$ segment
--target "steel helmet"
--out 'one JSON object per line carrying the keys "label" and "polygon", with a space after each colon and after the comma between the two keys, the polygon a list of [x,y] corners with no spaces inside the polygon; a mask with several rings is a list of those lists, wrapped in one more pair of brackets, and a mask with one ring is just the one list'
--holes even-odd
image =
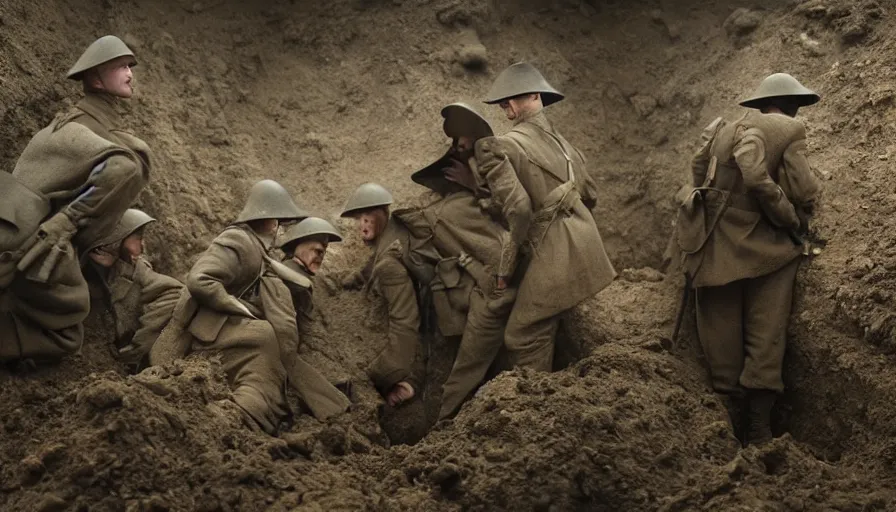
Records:
{"label": "steel helmet", "polygon": [[496,104],[506,99],[527,94],[537,93],[541,94],[543,106],[547,106],[563,99],[564,95],[551,86],[534,66],[526,62],[520,62],[510,66],[500,73],[494,82],[484,101],[488,104]]}
{"label": "steel helmet", "polygon": [[741,102],[740,105],[749,108],[761,108],[767,104],[769,99],[786,97],[796,100],[798,106],[808,106],[816,103],[821,99],[818,94],[802,85],[799,81],[792,76],[786,73],[775,73],[765,78],[760,84],[751,97]]}
{"label": "steel helmet", "polygon": [[111,35],[107,35],[100,38],[93,42],[84,52],[68,72],[66,76],[70,79],[76,80],[80,80],[84,72],[90,69],[120,57],[127,56],[134,58],[131,67],[136,66],[137,62],[133,52],[130,49],[122,40],[115,36]]}
{"label": "steel helmet", "polygon": [[[447,105],[441,110],[441,114],[444,119],[443,130],[448,137],[455,139],[465,135],[476,140],[494,135],[492,128],[482,116],[467,104],[458,102]],[[444,187],[445,181],[443,169],[450,166],[451,148],[440,158],[426,167],[413,173],[410,178],[415,182],[438,192]]]}
{"label": "steel helmet", "polygon": [[115,227],[111,232],[88,244],[88,252],[106,245],[119,243],[142,227],[157,221],[141,210],[135,209],[127,209]]}
{"label": "steel helmet", "polygon": [[447,105],[441,110],[441,114],[444,119],[443,125],[443,129],[446,135],[453,139],[463,136],[471,137],[477,139],[495,135],[489,124],[477,111],[470,106],[464,103],[457,102]]}
{"label": "steel helmet", "polygon": [[277,246],[284,249],[291,244],[301,242],[303,239],[317,235],[326,235],[329,243],[342,241],[342,236],[334,226],[324,219],[316,217],[309,217],[296,224],[289,227],[277,241]]}
{"label": "steel helmet", "polygon": [[304,219],[310,215],[297,207],[287,190],[281,185],[275,181],[266,179],[258,182],[250,189],[249,196],[243,209],[235,221],[236,223],[267,219]]}
{"label": "steel helmet", "polygon": [[351,216],[353,212],[381,206],[387,206],[393,204],[393,198],[391,194],[387,189],[380,185],[375,183],[365,183],[358,187],[345,204],[343,211],[340,216],[345,217]]}

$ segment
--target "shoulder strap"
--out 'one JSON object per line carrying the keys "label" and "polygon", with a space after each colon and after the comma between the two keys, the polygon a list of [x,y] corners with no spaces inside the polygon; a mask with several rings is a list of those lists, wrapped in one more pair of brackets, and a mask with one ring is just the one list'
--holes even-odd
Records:
{"label": "shoulder strap", "polygon": [[562,153],[567,163],[568,181],[575,183],[575,175],[573,169],[572,162],[571,158],[568,153],[565,149],[559,137],[547,130],[535,124],[532,125],[535,126],[540,130],[549,136]]}
{"label": "shoulder strap", "polygon": [[[268,256],[269,255],[264,255],[264,260],[271,269],[281,280],[289,282],[304,288],[309,289],[312,287],[312,283],[309,278]],[[260,274],[259,279],[262,277]]]}
{"label": "shoulder strap", "polygon": [[229,225],[222,232],[230,230],[239,230],[247,233],[247,234],[259,247],[262,257],[262,262],[257,276],[234,296],[241,298],[258,283],[264,274],[266,267],[266,262],[273,260],[267,255],[264,244],[255,232],[243,228],[238,225]]}

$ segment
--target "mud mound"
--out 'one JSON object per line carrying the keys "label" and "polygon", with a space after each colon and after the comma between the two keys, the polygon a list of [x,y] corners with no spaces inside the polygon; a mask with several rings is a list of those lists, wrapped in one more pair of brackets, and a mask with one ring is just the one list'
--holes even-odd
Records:
{"label": "mud mound", "polygon": [[389,467],[399,467],[403,473],[385,492],[397,492],[413,483],[431,487],[435,501],[455,504],[463,510],[665,510],[817,510],[824,506],[836,510],[891,510],[896,504],[896,494],[847,470],[822,462],[786,435],[766,446],[742,451],[730,428],[724,407],[696,374],[670,354],[634,347],[603,345],[594,354],[568,370],[551,375],[526,372],[506,372],[484,387],[453,421],[441,423],[424,441],[413,447],[394,447],[385,458]]}
{"label": "mud mound", "polygon": [[693,378],[676,359],[639,349],[606,345],[570,370],[554,375],[512,372],[504,374],[482,389],[474,402],[465,407],[452,424],[443,425],[400,461],[410,477],[423,479],[439,491],[439,498],[456,502],[465,510],[487,510],[499,502],[504,509],[532,508],[539,510],[639,510],[655,508],[662,498],[686,486],[696,467],[707,467],[732,459],[739,446],[728,428],[721,403],[710,400],[708,406],[700,401],[706,394],[702,382]]}
{"label": "mud mound", "polygon": [[[153,368],[130,378],[108,373],[87,375],[65,391],[40,401],[29,399],[13,405],[18,413],[4,419],[5,436],[27,431],[20,444],[5,446],[0,507],[6,510],[258,510],[267,505],[286,509],[302,503],[329,509],[360,509],[372,501],[357,490],[368,483],[367,476],[330,468],[324,461],[355,451],[370,452],[371,442],[352,428],[348,416],[331,425],[304,426],[277,439],[243,428],[239,410],[227,399],[229,392],[218,364],[198,358],[162,368]],[[351,489],[338,489],[347,478],[360,485]]]}
{"label": "mud mound", "polygon": [[591,357],[560,373],[508,372],[486,385],[453,421],[443,422],[418,445],[383,449],[369,429],[369,413],[360,409],[325,426],[304,417],[278,439],[241,427],[239,412],[225,399],[229,394],[216,361],[193,359],[128,377],[107,373],[87,375],[53,396],[10,404],[18,413],[4,418],[5,435],[28,432],[19,444],[4,446],[0,507],[12,510],[284,510],[299,506],[308,510],[358,510],[372,507],[389,510],[490,510],[494,509],[575,510],[676,510],[763,509],[783,502],[788,510],[815,510],[820,503],[841,510],[889,510],[896,496],[862,477],[815,459],[786,436],[762,448],[740,452],[721,404],[707,389],[700,376],[668,353],[610,344],[599,347]]}
{"label": "mud mound", "polygon": [[697,477],[694,488],[682,491],[660,509],[671,511],[702,510],[706,511],[725,510],[781,510],[804,511],[814,510],[863,511],[889,511],[896,507],[896,494],[891,487],[884,487],[852,472],[818,460],[802,446],[794,442],[788,434],[760,447],[751,447],[738,453],[731,462]]}

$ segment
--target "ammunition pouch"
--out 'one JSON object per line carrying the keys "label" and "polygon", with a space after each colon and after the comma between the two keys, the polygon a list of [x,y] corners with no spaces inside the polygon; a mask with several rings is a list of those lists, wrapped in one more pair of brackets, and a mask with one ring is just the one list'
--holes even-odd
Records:
{"label": "ammunition pouch", "polygon": [[704,246],[716,225],[729,205],[730,191],[709,187],[699,187],[693,189],[686,199],[682,202],[678,210],[676,225],[677,231],[677,243],[682,252],[689,255],[699,252]]}
{"label": "ammunition pouch", "polygon": [[683,254],[682,261],[682,267],[688,279],[693,279],[701,267],[703,260],[703,249],[710,236],[731,202],[731,195],[730,191],[709,187],[700,187],[694,189],[691,193],[679,207],[676,225],[676,242]]}

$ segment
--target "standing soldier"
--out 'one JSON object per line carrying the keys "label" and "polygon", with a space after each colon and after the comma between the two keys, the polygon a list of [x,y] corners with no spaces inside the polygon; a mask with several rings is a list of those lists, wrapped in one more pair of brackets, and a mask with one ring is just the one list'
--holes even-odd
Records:
{"label": "standing soldier", "polygon": [[363,242],[373,248],[373,254],[366,268],[369,272],[369,285],[388,303],[389,321],[389,339],[387,345],[368,368],[368,373],[375,385],[390,406],[395,407],[413,398],[421,382],[422,366],[420,356],[420,313],[417,300],[418,284],[431,282],[434,275],[433,267],[415,257],[411,234],[404,225],[391,217],[389,208],[393,201],[391,194],[383,187],[374,183],[365,183],[358,188],[347,201],[341,216],[354,218]]}
{"label": "standing soldier", "polygon": [[783,390],[782,367],[795,278],[804,248],[801,236],[805,232],[820,185],[806,160],[806,135],[804,125],[794,118],[799,108],[817,103],[821,98],[788,74],[778,73],[765,78],[753,96],[740,104],[753,109],[731,125],[718,118],[704,130],[703,145],[692,161],[693,185],[697,187],[683,204],[679,212],[678,239],[684,254],[684,268],[692,286],[696,288],[698,333],[710,368],[714,390],[731,397],[732,419],[736,432],[741,433],[743,405],[747,405],[748,428],[745,443],[762,443],[771,439],[770,415],[777,394]]}
{"label": "standing soldier", "polygon": [[132,97],[132,67],[137,64],[133,52],[117,37],[105,36],[92,43],[67,74],[68,78],[82,82],[86,96],[68,111],[61,113],[29,142],[11,174],[0,172],[0,280],[0,361],[27,358],[58,358],[79,350],[83,339],[83,321],[89,310],[89,291],[78,263],[76,247],[84,248],[86,241],[94,240],[111,231],[148,181],[150,169],[150,151],[145,143],[124,129],[124,123],[116,109],[117,101]]}
{"label": "standing soldier", "polygon": [[266,432],[274,434],[289,411],[284,391],[290,369],[284,365],[293,361],[297,349],[298,335],[292,298],[282,278],[306,284],[308,280],[268,257],[267,252],[272,245],[281,220],[301,219],[308,216],[296,206],[286,190],[274,180],[263,180],[252,186],[245,206],[232,225],[219,234],[190,270],[186,282],[189,293],[184,295],[175,310],[172,321],[150,351],[150,365],[162,364],[190,352],[221,353],[223,366],[233,389],[233,399],[243,412],[248,424],[257,424]]}
{"label": "standing soldier", "polygon": [[[307,284],[290,281],[284,281],[291,292],[296,313],[296,320],[299,339],[296,347],[311,333],[313,305],[312,297],[313,289],[313,278],[320,269],[330,243],[343,240],[337,229],[324,219],[313,217],[309,217],[289,227],[279,239],[278,244],[285,255],[283,265],[307,278]],[[296,360],[292,367],[294,371],[289,377],[289,381],[316,418],[323,420],[346,411],[351,403],[347,396],[328,381],[322,374],[296,353]],[[346,393],[350,393],[350,387],[346,387]]]}
{"label": "standing soldier", "polygon": [[139,210],[128,208],[111,234],[89,245],[86,254],[90,268],[86,273],[89,279],[99,286],[115,321],[115,342],[116,356],[134,372],[139,371],[145,364],[145,360],[153,344],[169,321],[183,289],[183,285],[172,277],[155,272],[144,256],[143,230],[156,220]]}
{"label": "standing soldier", "polygon": [[[616,274],[607,256],[590,208],[596,205],[595,185],[586,168],[583,155],[559,134],[543,112],[543,108],[563,99],[563,95],[548,84],[537,69],[523,61],[508,67],[496,79],[484,103],[499,104],[514,127],[505,135],[478,140],[475,150],[476,170],[486,182],[509,228],[512,242],[506,250],[497,273],[496,282],[499,289],[506,288],[515,275],[521,275],[516,302],[505,330],[505,342],[517,365],[550,372],[553,362],[554,342],[560,314],[600,291],[612,281]],[[522,268],[518,270],[517,257],[523,256]]]}
{"label": "standing soldier", "polygon": [[[491,127],[476,111],[463,103],[454,103],[442,109],[444,133],[453,140],[451,147],[442,158],[412,175],[412,180],[438,193],[439,199],[426,207],[393,213],[408,225],[417,238],[431,240],[439,258],[436,262],[437,283],[432,286],[438,324],[443,335],[462,334],[457,356],[443,389],[440,420],[453,416],[469,396],[483,381],[504,343],[504,328],[514,302],[516,291],[514,285],[500,290],[496,288],[496,276],[504,246],[510,242],[508,231],[481,210],[476,193],[479,187],[469,166],[476,140],[493,135]],[[461,327],[456,332],[451,330],[452,323]],[[455,300],[460,293],[464,300]],[[459,316],[457,321],[448,321]]]}

